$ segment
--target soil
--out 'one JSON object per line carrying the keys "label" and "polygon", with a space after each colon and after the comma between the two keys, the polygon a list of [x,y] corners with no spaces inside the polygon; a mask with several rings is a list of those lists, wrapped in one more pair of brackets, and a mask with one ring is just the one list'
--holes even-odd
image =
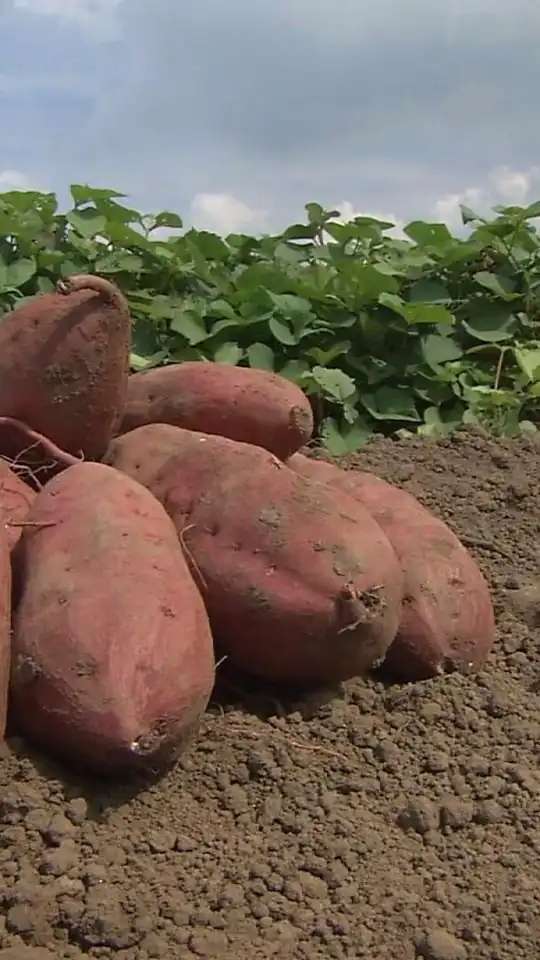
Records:
{"label": "soil", "polygon": [[85,780],[39,755],[14,736],[0,770],[0,960],[95,957],[128,960],[218,958],[233,960],[343,960],[519,960],[537,955],[540,938],[540,445],[533,439],[498,443],[479,434],[461,433],[446,442],[377,439],[343,465],[366,468],[407,488],[462,536],[491,582],[498,625],[497,645],[486,667],[474,676],[452,675],[417,684],[394,686],[376,679],[354,681],[335,690],[285,697],[278,691],[260,688],[225,673],[196,745],[169,774],[154,782],[114,785]]}

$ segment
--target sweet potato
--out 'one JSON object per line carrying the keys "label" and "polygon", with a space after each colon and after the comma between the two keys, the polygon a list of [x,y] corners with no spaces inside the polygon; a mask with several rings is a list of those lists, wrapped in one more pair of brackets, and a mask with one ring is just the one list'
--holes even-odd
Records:
{"label": "sweet potato", "polygon": [[151,423],[136,428],[112,440],[102,462],[119,470],[134,478],[147,487],[158,470],[174,453],[181,451],[184,440],[184,429],[165,423]]}
{"label": "sweet potato", "polygon": [[10,550],[7,536],[4,529],[0,529],[0,743],[2,742],[5,734],[11,653],[11,589],[12,583]]}
{"label": "sweet potato", "polygon": [[100,276],[79,275],[59,282],[58,291],[41,295],[29,303],[3,316],[0,328],[0,415],[16,418],[46,436],[67,452],[94,460],[102,457],[116,429],[126,399],[131,335],[131,321],[124,298],[113,284]]}
{"label": "sweet potato", "polygon": [[202,599],[189,571],[173,525],[156,499],[142,485],[106,465],[85,462],[67,469],[50,481],[37,496],[28,517],[36,526],[26,527],[12,557],[24,588],[14,618],[10,704],[14,722],[25,736],[59,756],[100,773],[158,767],[174,758],[194,734],[211,692],[214,673],[212,637]]}
{"label": "sweet potato", "polygon": [[363,673],[384,655],[396,632],[403,578],[396,557],[384,534],[363,507],[344,494],[329,496],[321,485],[304,480],[265,449],[218,436],[178,429],[184,438],[175,455],[158,463],[153,477],[148,469],[144,480],[172,517],[206,604],[214,635],[225,653],[242,669],[273,681],[332,682]]}
{"label": "sweet potato", "polygon": [[310,441],[313,431],[313,416],[310,402],[298,386],[279,375],[262,370],[236,367],[210,362],[194,361],[157,368],[133,374],[129,377],[127,401],[119,433],[124,433],[146,424],[160,422],[262,446],[283,460]]}
{"label": "sweet potato", "polygon": [[320,480],[334,490],[344,491],[366,507],[388,537],[402,566],[405,578],[404,597],[398,632],[387,654],[384,666],[396,678],[404,680],[425,679],[455,670],[470,670],[483,664],[491,650],[495,635],[494,615],[488,585],[475,561],[457,537],[442,520],[434,516],[411,494],[367,472],[342,470],[334,465],[296,454],[287,463],[305,477]]}
{"label": "sweet potato", "polygon": [[35,491],[11,468],[6,461],[0,458],[0,510],[1,524],[10,549],[14,547],[20,536],[22,527],[15,525],[25,520],[36,495]]}

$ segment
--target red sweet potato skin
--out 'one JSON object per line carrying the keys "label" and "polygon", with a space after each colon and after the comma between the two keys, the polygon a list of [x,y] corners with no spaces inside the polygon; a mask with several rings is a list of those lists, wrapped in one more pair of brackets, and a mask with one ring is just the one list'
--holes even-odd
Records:
{"label": "red sweet potato skin", "polygon": [[102,457],[117,426],[126,398],[131,337],[131,322],[125,301],[115,286],[101,277],[81,275],[67,279],[66,293],[48,293],[3,316],[0,325],[0,414],[21,420],[70,453],[97,460]]}
{"label": "red sweet potato skin", "polygon": [[482,666],[491,651],[495,637],[494,613],[488,585],[474,559],[444,522],[433,515],[409,493],[368,472],[342,470],[335,465],[296,454],[288,464],[304,476],[319,480],[333,489],[344,490],[369,510],[389,539],[404,570],[404,597],[398,632],[386,656],[385,668],[397,678],[404,680],[422,680],[453,670],[469,670]]}
{"label": "red sweet potato skin", "polygon": [[234,367],[211,362],[193,361],[135,373],[129,377],[127,400],[119,433],[124,433],[146,424],[160,422],[262,446],[284,460],[309,441],[313,431],[313,415],[310,403],[299,387],[279,375],[259,369]]}
{"label": "red sweet potato skin", "polygon": [[6,461],[0,458],[0,513],[1,523],[10,549],[14,547],[20,536],[22,527],[13,525],[25,520],[36,495],[35,491],[31,488],[11,469]]}
{"label": "red sweet potato skin", "polygon": [[4,530],[0,529],[0,744],[5,736],[11,653],[11,587],[12,583],[10,550],[8,540]]}
{"label": "red sweet potato skin", "polygon": [[24,586],[14,620],[10,703],[15,725],[29,738],[62,758],[102,773],[157,767],[175,758],[194,734],[211,692],[214,674],[213,646],[207,615],[184,558],[173,524],[148,490],[126,476],[102,464],[86,463],[71,467],[55,477],[38,494],[28,517],[37,525],[25,529],[13,555]]}
{"label": "red sweet potato skin", "polygon": [[177,453],[157,468],[154,477],[146,476],[146,482],[173,519],[205,601],[214,635],[229,658],[244,670],[273,681],[326,683],[364,673],[385,654],[395,634],[402,593],[402,576],[397,559],[384,534],[365,509],[344,494],[330,497],[321,486],[302,479],[265,449],[218,436],[182,430],[182,443],[177,439]]}
{"label": "red sweet potato skin", "polygon": [[184,429],[165,423],[149,423],[113,439],[108,448],[102,462],[132,477],[145,486],[149,485],[156,473],[167,460],[177,452],[181,452],[184,441]]}

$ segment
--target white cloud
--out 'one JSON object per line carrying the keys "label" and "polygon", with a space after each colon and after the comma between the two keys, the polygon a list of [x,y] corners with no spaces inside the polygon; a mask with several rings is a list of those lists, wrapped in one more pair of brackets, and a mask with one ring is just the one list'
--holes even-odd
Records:
{"label": "white cloud", "polygon": [[436,221],[440,221],[446,224],[452,230],[460,229],[463,225],[460,207],[461,204],[469,206],[479,212],[477,209],[481,203],[483,192],[481,189],[474,187],[467,187],[463,191],[451,193],[436,201],[433,207],[433,214]]}
{"label": "white cloud", "polygon": [[123,0],[13,0],[14,9],[37,15],[52,17],[80,27],[96,28],[100,31],[113,29],[116,23],[115,15]]}
{"label": "white cloud", "polygon": [[[443,7],[428,0],[376,0],[215,0],[181,3],[171,0],[0,0],[0,31],[5,46],[0,75],[0,170],[21,170],[58,190],[61,205],[70,182],[82,182],[124,190],[139,209],[172,209],[201,226],[220,231],[272,232],[302,217],[304,203],[313,200],[328,208],[343,196],[343,214],[378,212],[398,225],[418,218],[448,220],[453,230],[460,227],[459,202],[489,214],[491,205],[533,199],[540,181],[532,166],[540,156],[540,128],[530,123],[540,71],[535,45],[540,27],[540,5],[532,0],[517,0],[513,7],[500,0],[455,0]],[[95,41],[112,36],[117,42],[96,47]]]}
{"label": "white cloud", "polygon": [[198,193],[194,198],[191,205],[191,217],[197,229],[207,229],[223,235],[238,232],[261,232],[264,228],[268,213],[265,209],[253,209],[230,193]]}
{"label": "white cloud", "polygon": [[540,168],[533,167],[525,171],[513,170],[505,165],[492,171],[489,178],[495,195],[499,197],[499,202],[509,205],[524,205],[529,201],[531,192],[534,186],[538,186],[540,178]]}
{"label": "white cloud", "polygon": [[468,186],[460,192],[453,192],[436,201],[431,210],[436,219],[446,223],[452,231],[463,227],[460,208],[461,204],[471,207],[476,213],[488,218],[493,215],[492,208],[497,205],[511,205],[524,206],[536,199],[535,192],[540,190],[540,168],[535,166],[524,170],[513,169],[508,166],[499,166],[489,172],[484,186]]}
{"label": "white cloud", "polygon": [[[521,0],[512,9],[500,0],[455,0],[443,9],[425,0],[413,0],[401,6],[393,0],[270,0],[254,4],[252,0],[202,0],[184,5],[175,0],[130,0],[119,7],[123,41],[115,52],[116,82],[107,84],[84,115],[82,136],[73,138],[72,164],[84,165],[93,181],[115,185],[137,195],[152,190],[146,205],[154,205],[159,194],[186,214],[193,197],[202,192],[229,193],[252,207],[261,205],[276,226],[312,199],[328,206],[336,195],[348,198],[356,210],[390,210],[402,221],[426,216],[437,201],[455,212],[457,195],[471,184],[482,183],[490,166],[506,164],[510,169],[526,169],[540,154],[540,133],[530,125],[530,98],[537,86],[538,65],[530,50],[540,24],[540,5]],[[137,164],[125,163],[136,142]],[[182,169],[182,185],[179,189],[177,170]]]}
{"label": "white cloud", "polygon": [[27,176],[23,173],[17,170],[5,169],[7,170],[0,171],[0,192],[3,192],[15,190],[22,191],[36,189]]}
{"label": "white cloud", "polygon": [[405,225],[405,221],[394,214],[377,210],[355,209],[354,205],[349,201],[344,200],[340,203],[336,204],[334,208],[340,211],[340,220],[346,222],[354,219],[357,217],[370,217],[381,221],[393,223],[394,227],[384,231],[385,236],[403,239],[405,235],[402,230]]}

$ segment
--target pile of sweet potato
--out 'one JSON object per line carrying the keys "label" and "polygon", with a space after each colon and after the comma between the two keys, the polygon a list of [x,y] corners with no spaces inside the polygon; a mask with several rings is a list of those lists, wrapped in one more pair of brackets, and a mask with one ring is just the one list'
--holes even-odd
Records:
{"label": "pile of sweet potato", "polygon": [[325,684],[363,675],[383,665],[398,680],[414,680],[477,667],[487,659],[495,632],[489,589],[478,567],[453,532],[408,493],[367,472],[347,471],[299,452],[313,437],[311,404],[299,388],[276,374],[203,362],[177,364],[130,375],[131,318],[118,289],[101,277],[81,276],[62,281],[54,294],[45,294],[3,318],[0,324],[0,514],[0,740],[8,726],[57,756],[102,773],[158,768],[174,759],[194,735],[212,694],[217,653],[248,673],[283,684]]}

